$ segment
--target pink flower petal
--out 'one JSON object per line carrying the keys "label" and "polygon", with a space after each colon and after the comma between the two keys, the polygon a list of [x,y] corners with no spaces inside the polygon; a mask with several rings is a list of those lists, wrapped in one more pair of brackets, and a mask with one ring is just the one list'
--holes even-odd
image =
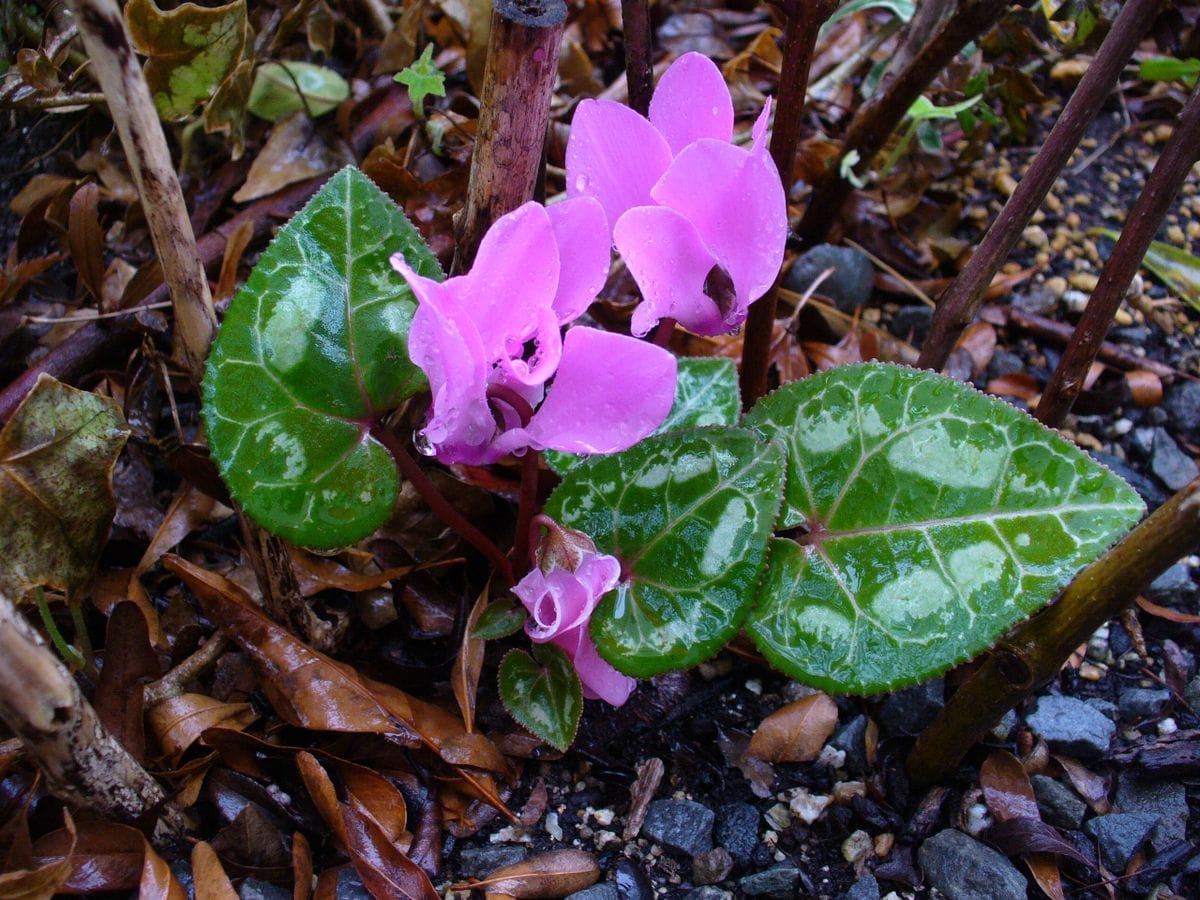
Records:
{"label": "pink flower petal", "polygon": [[545,209],[555,233],[560,257],[560,269],[557,293],[553,302],[553,307],[560,325],[570,322],[582,315],[603,287],[611,265],[611,242],[604,208],[593,197],[581,196],[551,205]]}
{"label": "pink flower petal", "polygon": [[772,285],[782,264],[787,227],[785,195],[779,174],[768,154],[761,150],[750,152],[727,143],[703,139],[683,150],[651,192],[657,202],[678,212],[692,223],[708,248],[732,279],[738,302],[724,319],[730,328],[743,322],[748,304],[762,295]]}
{"label": "pink flower petal", "polygon": [[471,271],[465,276],[450,279],[444,284],[475,322],[488,360],[494,362],[507,357],[509,343],[522,344],[536,334],[543,323],[541,312],[550,307],[557,290],[559,275],[559,258],[554,230],[543,206],[530,202],[495,221],[484,236]]}
{"label": "pink flower petal", "polygon": [[502,435],[496,446],[511,449],[510,442],[574,453],[610,453],[623,450],[654,431],[663,422],[673,403],[677,370],[676,357],[662,348],[630,337],[585,327],[569,329],[564,342],[562,361],[544,401],[525,429],[515,429]]}
{"label": "pink flower petal", "polygon": [[649,121],[663,134],[673,154],[678,154],[688,145],[701,138],[709,138],[729,142],[733,135],[734,113],[730,92],[719,69],[708,57],[696,52],[689,52],[678,58],[664,73],[657,86],[649,107]]}
{"label": "pink flower petal", "polygon": [[763,109],[758,116],[752,129],[752,152],[758,153],[763,151],[765,147],[765,141],[767,129],[770,123],[770,114],[772,106],[772,100],[768,98]]}
{"label": "pink flower petal", "polygon": [[593,596],[574,574],[562,569],[555,569],[545,575],[536,567],[512,589],[531,614],[524,630],[534,642],[541,643],[548,641],[560,634],[579,627],[587,622],[601,595]]}
{"label": "pink flower petal", "polygon": [[618,250],[641,290],[643,301],[635,308],[631,322],[631,331],[638,336],[646,335],[662,317],[672,317],[689,330],[700,335],[716,335],[728,330],[724,317],[713,299],[704,293],[705,280],[718,261],[695,228],[683,215],[669,208],[647,206],[631,210],[618,221],[614,236]]}
{"label": "pink flower petal", "polygon": [[536,332],[525,339],[535,341],[535,350],[533,356],[527,360],[520,357],[524,352],[524,344],[513,343],[508,347],[516,353],[516,358],[510,357],[507,352],[500,359],[501,366],[512,381],[529,386],[540,385],[553,375],[559,365],[562,349],[562,335],[558,320],[553,309],[544,307],[537,311]]}
{"label": "pink flower petal", "polygon": [[581,627],[555,638],[552,642],[561,647],[570,657],[582,684],[584,696],[589,699],[599,699],[618,707],[624,704],[636,687],[636,680],[619,672],[600,656],[586,626]]}
{"label": "pink flower petal", "polygon": [[665,139],[649,121],[624,105],[602,100],[583,100],[575,113],[566,152],[567,192],[569,197],[591,196],[598,200],[605,210],[609,232],[623,212],[633,207],[650,203],[650,190],[671,163],[672,153]]}
{"label": "pink flower petal", "polygon": [[497,429],[486,399],[487,377],[482,345],[473,324],[450,295],[438,284],[399,266],[420,302],[409,329],[409,357],[427,374],[433,397],[430,414],[422,433],[442,461],[481,464],[497,459],[489,447]]}

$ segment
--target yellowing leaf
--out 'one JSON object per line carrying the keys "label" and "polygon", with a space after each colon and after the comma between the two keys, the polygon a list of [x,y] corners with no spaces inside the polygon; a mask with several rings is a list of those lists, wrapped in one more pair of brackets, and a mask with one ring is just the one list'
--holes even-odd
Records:
{"label": "yellowing leaf", "polygon": [[161,117],[169,121],[185,118],[212,95],[239,62],[247,42],[248,30],[245,0],[238,0],[219,7],[205,8],[192,3],[185,3],[168,12],[162,11],[153,0],[128,0],[124,13],[132,43],[137,52],[148,57],[144,71],[155,104]]}
{"label": "yellowing leaf", "polygon": [[91,577],[116,509],[111,484],[112,469],[129,433],[114,401],[65,386],[44,373],[0,433],[0,548],[0,592],[21,600],[39,585],[76,595]]}

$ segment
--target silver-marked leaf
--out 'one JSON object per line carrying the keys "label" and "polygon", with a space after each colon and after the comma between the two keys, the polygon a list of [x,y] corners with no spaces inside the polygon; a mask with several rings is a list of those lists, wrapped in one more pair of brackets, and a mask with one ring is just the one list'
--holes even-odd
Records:
{"label": "silver-marked leaf", "polygon": [[[740,393],[735,365],[732,360],[708,357],[704,358],[679,358],[674,404],[667,417],[654,433],[658,434],[675,429],[737,424],[741,411]],[[563,476],[586,457],[548,450],[544,456],[550,468]]]}
{"label": "silver-marked leaf", "polygon": [[567,654],[557,646],[548,644],[534,644],[532,656],[521,650],[510,650],[502,660],[499,673],[499,685],[501,698],[506,708],[516,721],[540,738],[558,749],[565,751],[573,741],[583,709],[582,685]]}
{"label": "silver-marked leaf", "polygon": [[845,366],[789,385],[764,398],[746,417],[746,425],[784,448],[787,459],[787,489],[777,529],[796,529],[795,539],[772,540],[761,596],[746,625],[766,658],[787,674],[830,691],[858,693],[885,691],[929,677],[984,650],[1006,629],[1049,601],[1079,569],[1093,560],[1139,519],[1144,506],[1131,487],[1067,442],[1016,409],[938,374],[883,364]]}
{"label": "silver-marked leaf", "polygon": [[591,633],[602,656],[624,673],[641,678],[696,664],[713,655],[738,629],[754,597],[766,545],[779,505],[783,474],[781,453],[746,430],[720,427],[669,432],[648,438],[622,453],[592,459],[574,469],[550,497],[544,512],[552,518],[591,536],[600,550],[621,560],[625,578],[601,602],[591,620]]}
{"label": "silver-marked leaf", "polygon": [[348,166],[330,180],[303,210],[281,230],[231,304],[209,359],[203,387],[205,430],[213,456],[234,498],[263,526],[299,544],[325,548],[346,545],[370,533],[390,516],[399,488],[398,474],[387,452],[369,433],[380,417],[425,385],[424,375],[408,358],[407,335],[416,304],[404,280],[389,267],[388,256],[400,251],[421,274],[441,279],[439,264],[402,212],[361,173]]}

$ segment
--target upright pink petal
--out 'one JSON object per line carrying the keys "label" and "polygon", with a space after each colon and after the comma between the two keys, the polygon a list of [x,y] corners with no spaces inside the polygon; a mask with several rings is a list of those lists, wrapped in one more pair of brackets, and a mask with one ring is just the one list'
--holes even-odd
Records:
{"label": "upright pink petal", "polygon": [[500,358],[500,365],[507,374],[509,380],[530,386],[542,384],[555,373],[560,361],[562,348],[562,333],[554,310],[547,306],[537,310],[536,328],[533,334],[526,337],[525,341],[533,340],[535,344],[534,354],[528,359],[523,359],[524,344],[514,342],[510,347],[515,353],[511,358],[507,352]]}
{"label": "upright pink petal", "polygon": [[701,138],[709,138],[729,142],[733,135],[734,113],[730,92],[718,67],[707,56],[690,51],[678,58],[664,73],[655,90],[649,109],[649,120],[665,137],[672,152],[677,155],[688,145]]}
{"label": "upright pink petal", "polygon": [[563,569],[554,569],[544,575],[539,568],[534,568],[512,589],[530,613],[525,630],[533,641],[539,643],[546,642],[561,634],[586,624],[602,594],[594,595],[573,574]]}
{"label": "upright pink petal", "polygon": [[765,148],[766,133],[770,122],[770,114],[772,106],[772,100],[768,98],[762,110],[756,120],[752,128],[752,152],[763,152]]}
{"label": "upright pink petal", "polygon": [[623,212],[631,208],[650,203],[650,190],[671,163],[672,153],[665,139],[650,122],[626,106],[605,100],[583,100],[575,113],[566,152],[567,192],[569,197],[591,196],[598,200],[605,210],[609,233]]}
{"label": "upright pink petal", "polygon": [[570,322],[582,315],[603,287],[611,265],[611,242],[604,208],[593,197],[580,196],[545,207],[556,237],[560,260],[560,269],[557,293],[553,302],[553,307],[560,325]]}
{"label": "upright pink petal", "polygon": [[681,152],[651,192],[658,203],[675,210],[693,224],[706,245],[732,279],[738,303],[725,320],[731,328],[744,320],[747,306],[771,286],[782,263],[787,230],[786,201],[780,175],[766,152],[750,152],[727,143],[702,139]]}
{"label": "upright pink petal", "polygon": [[663,348],[630,337],[585,327],[569,329],[564,342],[562,361],[544,401],[525,430],[516,429],[502,435],[496,446],[508,446],[508,442],[524,440],[525,445],[574,453],[610,453],[623,450],[654,431],[669,413],[674,397],[677,368],[676,358]]}
{"label": "upright pink petal", "polygon": [[554,638],[552,642],[561,647],[570,657],[582,684],[584,696],[589,699],[600,699],[616,707],[623,705],[636,687],[636,680],[619,672],[600,656],[585,624],[577,629]]}
{"label": "upright pink petal", "polygon": [[487,370],[479,337],[470,319],[448,293],[436,291],[440,286],[409,271],[405,273],[420,302],[409,329],[409,352],[411,360],[425,372],[430,383],[433,401],[423,434],[441,461],[480,464],[495,460],[489,446],[497,428],[486,399]]}
{"label": "upright pink petal", "polygon": [[634,310],[631,326],[632,333],[642,337],[661,319],[670,316],[692,332],[703,335],[714,335],[728,331],[725,319],[714,300],[704,293],[705,282],[711,270],[718,262],[693,225],[680,213],[665,207],[640,207],[627,212],[617,224],[614,236],[618,250],[641,290],[643,300]]}
{"label": "upright pink petal", "polygon": [[444,284],[476,324],[487,358],[494,362],[506,357],[509,342],[523,343],[535,335],[543,322],[542,311],[551,307],[559,282],[559,255],[555,233],[544,207],[530,201],[494,222],[482,240],[473,267],[467,275],[450,279]]}

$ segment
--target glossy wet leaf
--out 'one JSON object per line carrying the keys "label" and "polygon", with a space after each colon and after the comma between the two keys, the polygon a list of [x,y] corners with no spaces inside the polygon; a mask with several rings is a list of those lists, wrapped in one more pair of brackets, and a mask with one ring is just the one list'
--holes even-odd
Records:
{"label": "glossy wet leaf", "polygon": [[[721,425],[736,425],[741,413],[741,402],[736,369],[732,360],[719,358],[679,358],[674,403],[667,417],[655,432],[657,434],[676,429]],[[562,476],[585,458],[580,456],[548,450],[544,455],[548,465]]]}
{"label": "glossy wet leaf", "polygon": [[255,70],[247,107],[250,112],[268,121],[275,122],[294,112],[303,111],[315,118],[332,111],[349,96],[350,88],[344,78],[331,69],[304,61],[266,62]]}
{"label": "glossy wet leaf", "polygon": [[789,385],[764,398],[747,416],[746,425],[784,448],[787,456],[787,490],[777,529],[797,531],[772,543],[759,600],[746,625],[764,655],[786,674],[833,692],[874,693],[925,679],[984,650],[1006,629],[1049,601],[1077,572],[1138,521],[1144,506],[1131,488],[1072,445],[1013,408],[942,376],[886,364],[845,366]]}
{"label": "glossy wet leaf", "polygon": [[576,849],[562,849],[542,853],[490,873],[485,879],[471,883],[470,887],[484,890],[486,898],[510,897],[519,900],[564,897],[583,890],[596,883],[601,873],[597,860],[592,854]]}
{"label": "glossy wet leaf", "polygon": [[1182,81],[1190,87],[1194,86],[1200,74],[1200,59],[1194,58],[1181,59],[1168,57],[1158,57],[1141,60],[1139,67],[1139,78],[1148,81]]}
{"label": "glossy wet leaf", "polygon": [[44,373],[0,432],[0,559],[0,592],[18,600],[29,599],[34,587],[42,586],[65,592],[70,598],[78,594],[91,577],[108,534],[115,509],[111,478],[113,467],[129,434],[118,406],[112,400],[65,386]]}
{"label": "glossy wet leaf", "polygon": [[527,615],[523,607],[510,596],[494,600],[481,613],[472,632],[473,637],[482,640],[492,640],[510,636],[520,630],[526,621]]}
{"label": "glossy wet leaf", "polygon": [[641,678],[696,664],[713,655],[737,631],[753,599],[767,541],[780,503],[783,464],[779,450],[742,429],[720,427],[677,431],[654,436],[617,455],[593,458],[570,473],[550,498],[544,511],[553,519],[590,535],[600,551],[620,558],[626,578],[601,601],[589,627],[601,655],[624,673]]}
{"label": "glossy wet leaf", "polygon": [[565,751],[574,738],[583,706],[581,683],[566,653],[552,644],[533,645],[533,656],[522,650],[512,650],[502,659],[499,675],[500,696],[506,708],[516,721],[540,738],[556,748]]}
{"label": "glossy wet leaf", "polygon": [[208,8],[186,2],[164,13],[153,0],[127,0],[124,13],[132,44],[138,53],[148,57],[144,67],[145,77],[160,117],[169,121],[185,118],[213,94],[238,63],[246,45],[248,33],[246,0],[237,0],[222,6]]}
{"label": "glossy wet leaf", "polygon": [[789,704],[770,714],[757,728],[750,741],[749,754],[769,762],[808,762],[816,759],[838,723],[838,705],[825,693],[815,693]]}
{"label": "glossy wet leaf", "polygon": [[424,275],[441,278],[437,262],[403,214],[362,174],[349,166],[333,177],[274,240],[232,302],[210,356],[203,386],[205,430],[213,456],[234,498],[264,527],[298,544],[328,548],[349,544],[371,532],[391,515],[400,482],[390,455],[368,432],[378,418],[425,385],[423,374],[408,360],[407,335],[415,304],[407,285],[391,269],[387,257],[399,251]]}
{"label": "glossy wet leaf", "polygon": [[[1148,250],[1141,264],[1160,281],[1194,308],[1200,311],[1200,258],[1169,244],[1157,241],[1152,241]],[[1096,227],[1088,230],[1089,236],[1101,235],[1115,241],[1119,238],[1120,232],[1112,229]]]}

